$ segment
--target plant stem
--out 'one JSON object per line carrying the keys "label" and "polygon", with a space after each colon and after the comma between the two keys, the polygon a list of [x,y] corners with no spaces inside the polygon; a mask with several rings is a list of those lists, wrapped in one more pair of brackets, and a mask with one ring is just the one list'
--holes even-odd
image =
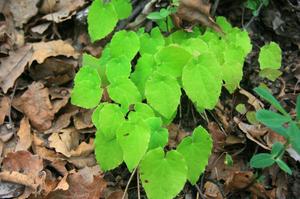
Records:
{"label": "plant stem", "polygon": [[138,169],[137,172],[137,188],[138,194],[137,192],[138,196],[138,199],[141,199],[140,192],[140,187],[139,174]]}
{"label": "plant stem", "polygon": [[129,179],[123,194],[122,199],[125,199],[125,197],[129,187],[129,183],[130,184],[132,180],[134,175],[135,175],[137,168],[137,166],[132,173]]}
{"label": "plant stem", "polygon": [[248,27],[252,24],[250,23],[254,23],[253,22],[258,15],[259,17],[260,12],[264,5],[262,2],[257,10],[257,16],[255,16],[253,15],[249,22],[244,26],[244,29],[248,29]]}

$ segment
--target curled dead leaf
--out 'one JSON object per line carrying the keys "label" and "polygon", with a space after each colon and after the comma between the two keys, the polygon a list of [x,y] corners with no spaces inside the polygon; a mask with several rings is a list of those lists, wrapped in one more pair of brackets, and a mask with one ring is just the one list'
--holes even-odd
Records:
{"label": "curled dead leaf", "polygon": [[1,98],[0,99],[0,125],[2,125],[4,123],[5,117],[9,115],[10,113],[10,98],[5,96]]}
{"label": "curled dead leaf", "polygon": [[29,89],[19,97],[16,97],[13,101],[13,106],[18,110],[24,113],[29,119],[33,127],[37,129],[38,131],[42,131],[46,130],[50,128],[52,124],[52,120],[54,119],[54,114],[53,107],[49,99],[49,92],[48,88],[45,88],[43,84],[40,82],[34,82],[27,88]]}
{"label": "curled dead leaf", "polygon": [[0,86],[5,94],[6,92],[7,94],[8,89],[12,87],[14,85],[15,81],[23,72],[26,66],[31,59],[33,54],[32,47],[31,45],[26,45],[22,47],[15,51],[10,53],[10,56],[4,58],[0,61],[1,65],[0,70]]}
{"label": "curled dead leaf", "polygon": [[47,42],[32,43],[33,49],[33,54],[31,59],[29,63],[30,66],[34,60],[35,61],[40,64],[44,62],[46,58],[51,57],[59,56],[60,55],[68,57],[78,58],[79,55],[73,47],[68,42],[61,40],[56,40]]}
{"label": "curled dead leaf", "polygon": [[18,130],[17,134],[19,138],[18,142],[16,146],[15,151],[29,150],[28,149],[30,148],[32,141],[31,129],[28,118],[26,117],[24,117],[21,121],[19,130]]}

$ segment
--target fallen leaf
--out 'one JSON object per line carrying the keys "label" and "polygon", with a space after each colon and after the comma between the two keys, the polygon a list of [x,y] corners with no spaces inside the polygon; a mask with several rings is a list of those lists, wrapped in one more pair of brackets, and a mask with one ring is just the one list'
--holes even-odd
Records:
{"label": "fallen leaf", "polygon": [[67,183],[69,184],[69,188],[66,190],[56,190],[50,193],[46,198],[47,199],[71,199],[69,198],[76,199],[98,199],[102,196],[107,183],[105,181],[102,177],[102,174],[100,173],[95,174],[95,173],[92,168],[84,168],[78,172],[69,174],[67,178]]}
{"label": "fallen leaf", "polygon": [[55,151],[60,153],[66,156],[67,157],[71,157],[72,155],[71,151],[77,148],[79,143],[79,133],[73,128],[68,128],[70,129],[65,129],[63,130],[59,133],[52,133],[48,139],[49,141],[49,145],[50,147],[55,149]]}
{"label": "fallen leaf", "polygon": [[194,24],[200,24],[213,29],[217,32],[223,34],[223,33],[220,27],[214,21],[210,15],[210,9],[211,5],[208,1],[200,0],[179,0],[179,6],[176,14],[179,18],[180,19],[190,22]]}
{"label": "fallen leaf", "polygon": [[19,130],[18,130],[17,134],[19,138],[17,145],[15,149],[15,151],[29,150],[28,149],[30,148],[32,141],[31,129],[28,118],[26,117],[24,117],[21,121]]}
{"label": "fallen leaf", "polygon": [[257,98],[253,95],[247,91],[243,89],[240,89],[239,91],[240,93],[248,98],[248,103],[254,107],[256,111],[263,108],[264,106],[264,104]]}
{"label": "fallen leaf", "polygon": [[91,167],[97,165],[96,158],[95,160],[95,155],[93,154],[88,155],[90,156],[85,156],[71,157],[66,160],[71,163],[76,167],[78,168]]}
{"label": "fallen leaf", "polygon": [[79,130],[88,128],[92,128],[93,126],[93,124],[91,120],[92,116],[93,110],[91,110],[81,109],[74,117],[73,115],[73,120],[75,128]]}
{"label": "fallen leaf", "polygon": [[223,197],[220,191],[220,190],[216,184],[209,181],[207,181],[204,185],[204,191],[205,189],[204,195],[205,195],[207,199],[223,199]]}
{"label": "fallen leaf", "polygon": [[39,131],[44,131],[50,128],[52,124],[52,120],[54,119],[54,114],[53,107],[49,99],[49,92],[48,88],[45,88],[43,84],[40,82],[33,82],[23,94],[19,97],[18,97],[13,100],[13,107],[22,112],[28,117],[33,127],[37,129]]}
{"label": "fallen leaf", "polygon": [[179,125],[172,123],[171,124],[167,126],[167,128],[169,132],[169,137],[168,146],[171,148],[176,148],[176,147],[181,140],[185,137],[189,135],[189,133],[185,131],[181,128],[180,127]]}
{"label": "fallen leaf", "polygon": [[90,139],[89,143],[83,142],[80,143],[78,147],[74,150],[71,150],[70,152],[72,157],[74,157],[87,156],[93,152],[94,148],[94,143],[93,139]]}
{"label": "fallen leaf", "polygon": [[9,6],[15,22],[16,27],[22,27],[23,25],[24,24],[28,22],[30,18],[36,15],[38,11],[37,4],[40,1],[38,0],[15,0],[11,1],[8,2],[10,2]]}
{"label": "fallen leaf", "polygon": [[5,96],[1,98],[0,101],[0,125],[2,125],[4,123],[5,117],[9,115],[10,113],[10,98]]}
{"label": "fallen leaf", "polygon": [[32,43],[33,50],[33,54],[31,59],[29,63],[29,65],[31,65],[33,61],[38,61],[36,62],[40,64],[42,63],[47,59],[45,58],[58,56],[60,55],[68,57],[78,58],[79,56],[78,51],[77,53],[73,46],[71,46],[68,42],[61,40],[55,40],[53,41],[46,42]]}
{"label": "fallen leaf", "polygon": [[0,86],[5,94],[6,92],[7,94],[8,89],[12,87],[14,84],[16,79],[21,75],[29,61],[31,60],[33,52],[32,50],[32,46],[30,45],[25,45],[17,50],[10,53],[9,57],[4,58],[0,61],[1,65],[0,70]]}
{"label": "fallen leaf", "polygon": [[8,182],[1,182],[0,185],[0,198],[16,198],[21,195],[24,191],[25,187],[22,185],[14,183]]}
{"label": "fallen leaf", "polygon": [[55,22],[55,23],[59,23],[69,19],[75,14],[76,14],[76,11],[85,5],[85,0],[61,0],[53,6],[53,12],[49,14],[44,16],[42,19]]}
{"label": "fallen leaf", "polygon": [[48,130],[43,133],[48,134],[58,132],[59,132],[63,129],[68,127],[71,122],[71,117],[77,113],[78,111],[78,109],[76,109],[70,112],[64,113],[62,115],[58,116],[56,120],[54,122],[52,126],[49,130]]}
{"label": "fallen leaf", "polygon": [[55,86],[59,86],[68,82],[69,82],[74,79],[75,73],[75,68],[77,67],[78,63],[78,62],[72,59],[60,57],[61,58],[52,57],[48,57],[44,62],[40,64],[32,64],[32,65],[29,70],[30,76],[36,81],[42,81],[46,82],[47,85]]}
{"label": "fallen leaf", "polygon": [[20,184],[22,184],[26,186],[25,190],[22,196],[24,198],[28,197],[32,193],[36,193],[40,191],[39,188],[44,182],[46,175],[43,171],[43,161],[40,157],[36,155],[32,155],[29,151],[18,151],[13,153],[8,153],[6,157],[3,160],[2,171],[0,174],[0,178],[10,182],[14,182]]}
{"label": "fallen leaf", "polygon": [[269,195],[265,189],[262,184],[257,183],[254,174],[250,171],[241,171],[239,172],[235,172],[229,177],[228,178],[225,183],[225,190],[227,193],[231,193],[237,191],[244,190],[244,189],[249,191],[255,196],[261,198],[266,198],[264,199],[270,198]]}
{"label": "fallen leaf", "polygon": [[5,143],[6,142],[10,140],[13,136],[15,132],[15,128],[13,128],[13,126],[8,123],[7,124],[1,125],[0,126],[0,140]]}
{"label": "fallen leaf", "polygon": [[211,122],[208,124],[208,128],[210,133],[212,137],[213,143],[213,152],[218,153],[222,153],[224,150],[224,148],[226,140],[226,135],[222,132],[216,122]]}

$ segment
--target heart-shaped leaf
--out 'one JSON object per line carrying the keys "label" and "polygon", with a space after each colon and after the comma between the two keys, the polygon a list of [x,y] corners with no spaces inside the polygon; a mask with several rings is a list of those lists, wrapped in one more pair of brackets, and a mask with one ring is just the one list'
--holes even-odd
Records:
{"label": "heart-shaped leaf", "polygon": [[187,175],[187,168],[186,163],[183,156],[178,152],[173,150],[165,154],[162,148],[158,148],[148,152],[143,159],[140,164],[140,177],[144,188],[149,199],[171,199],[175,197],[180,191],[183,187],[186,181]]}
{"label": "heart-shaped leaf", "polygon": [[207,164],[208,164],[208,160],[211,153],[212,147],[212,140],[210,136],[206,130],[203,127],[199,126],[194,130],[193,135],[188,137],[184,138],[178,146],[177,151],[183,155],[185,159],[188,166],[188,180],[194,185],[198,181],[199,177],[203,171],[204,171]]}

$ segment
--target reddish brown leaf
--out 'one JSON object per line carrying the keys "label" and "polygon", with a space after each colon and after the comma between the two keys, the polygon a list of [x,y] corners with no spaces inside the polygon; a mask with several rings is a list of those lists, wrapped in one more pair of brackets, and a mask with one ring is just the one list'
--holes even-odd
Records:
{"label": "reddish brown leaf", "polygon": [[4,123],[5,117],[9,115],[10,114],[9,110],[10,112],[10,98],[9,98],[5,96],[6,97],[2,97],[0,100],[0,125],[2,125]]}

